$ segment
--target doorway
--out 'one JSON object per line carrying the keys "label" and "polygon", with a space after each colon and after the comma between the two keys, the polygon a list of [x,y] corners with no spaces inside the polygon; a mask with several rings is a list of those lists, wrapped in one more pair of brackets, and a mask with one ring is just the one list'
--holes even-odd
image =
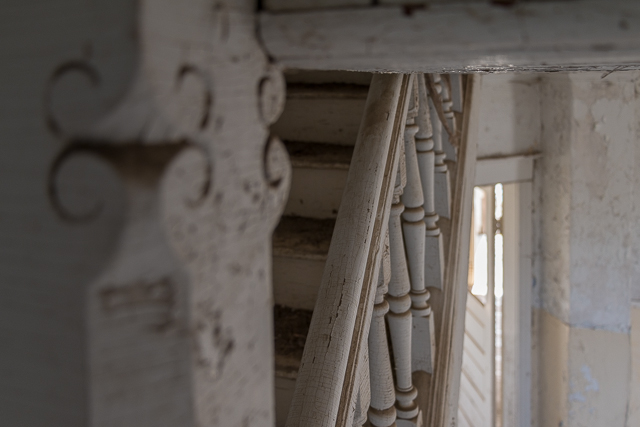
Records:
{"label": "doorway", "polygon": [[531,214],[531,181],[505,183],[483,183],[474,188],[467,298],[465,318],[465,330],[458,410],[458,425],[472,427],[527,426],[530,422],[530,407],[531,287],[531,236],[530,232]]}

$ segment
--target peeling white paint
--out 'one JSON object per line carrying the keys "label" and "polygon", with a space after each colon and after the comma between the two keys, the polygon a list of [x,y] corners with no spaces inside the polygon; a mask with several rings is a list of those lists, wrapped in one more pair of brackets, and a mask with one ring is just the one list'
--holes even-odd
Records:
{"label": "peeling white paint", "polygon": [[585,391],[593,391],[598,392],[599,390],[599,386],[598,381],[594,378],[592,377],[590,368],[586,365],[582,365],[581,370],[582,373],[584,378],[588,383],[586,387],[585,386]]}

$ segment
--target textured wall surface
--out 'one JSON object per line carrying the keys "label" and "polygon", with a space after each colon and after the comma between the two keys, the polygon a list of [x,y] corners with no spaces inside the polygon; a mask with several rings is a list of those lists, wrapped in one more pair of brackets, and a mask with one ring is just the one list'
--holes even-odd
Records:
{"label": "textured wall surface", "polygon": [[637,257],[640,240],[638,228],[640,199],[637,188],[640,183],[637,167],[640,150],[637,119],[638,107],[637,83],[640,76],[637,72],[620,72],[604,76],[600,73],[576,73],[543,76],[539,84],[541,120],[541,157],[536,163],[535,182],[537,197],[535,203],[534,228],[535,237],[534,272],[535,309],[534,314],[534,351],[538,360],[533,372],[538,372],[537,393],[534,397],[539,425],[586,426],[627,426],[630,389],[638,386],[631,380],[630,311],[632,300],[639,294]]}
{"label": "textured wall surface", "polygon": [[542,138],[543,158],[539,161],[536,177],[540,185],[540,243],[538,254],[541,305],[553,315],[572,326],[629,332],[629,299],[638,286],[633,279],[638,270],[633,261],[640,240],[636,228],[640,200],[635,189],[639,177],[635,167],[638,154],[636,115],[637,103],[635,89],[637,73],[613,73],[603,79],[599,73],[546,76],[541,84]]}
{"label": "textured wall surface", "polygon": [[541,130],[539,93],[540,75],[532,73],[510,73],[506,74],[491,74],[483,75],[480,102],[478,138],[478,158],[495,157],[529,154],[539,151],[541,140]]}

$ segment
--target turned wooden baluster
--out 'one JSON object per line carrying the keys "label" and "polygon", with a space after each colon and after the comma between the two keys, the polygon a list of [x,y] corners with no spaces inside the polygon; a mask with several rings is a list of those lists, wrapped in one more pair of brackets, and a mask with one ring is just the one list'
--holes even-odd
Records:
{"label": "turned wooden baluster", "polygon": [[[454,136],[457,132],[457,125],[455,119],[453,108],[453,98],[451,81],[451,77],[447,74],[443,74],[441,77],[441,82],[442,90],[441,94],[442,98],[442,104],[445,117],[448,125],[449,131],[451,131]],[[457,158],[457,150],[456,145],[445,128],[443,135],[443,150],[445,153],[447,158],[455,162]]]}
{"label": "turned wooden baluster", "polygon": [[371,425],[375,427],[387,427],[396,426],[395,392],[385,322],[385,315],[389,310],[389,304],[383,297],[387,293],[391,274],[389,247],[389,233],[387,233],[385,244],[386,248],[382,259],[376,292],[374,309],[368,341],[369,351],[370,391],[371,390],[368,418]]}
{"label": "turned wooden baluster", "polygon": [[[426,230],[425,269],[425,286],[442,289],[444,269],[444,260],[443,241],[438,224],[439,216],[437,212],[435,200],[436,190],[436,156],[433,127],[430,111],[429,102],[420,102],[417,120],[419,128],[416,138],[416,147],[423,193]],[[424,101],[428,99],[425,75],[418,77],[420,100]]]}
{"label": "turned wooden baluster", "polygon": [[[463,90],[462,75],[457,73],[455,74],[450,74],[449,79],[451,86],[452,109],[454,112],[454,114],[457,113],[461,114],[463,109]],[[456,119],[456,127],[460,121],[457,120]]]}
{"label": "turned wooden baluster", "polygon": [[404,135],[405,147],[406,175],[406,184],[401,197],[405,208],[402,214],[402,225],[412,292],[423,293],[425,288],[424,284],[425,276],[425,235],[426,231],[423,189],[421,179],[416,149],[416,135],[419,130],[416,120],[419,110],[419,98],[418,81],[416,77],[414,87],[413,107],[408,112]]}
{"label": "turned wooden baluster", "polygon": [[[429,107],[431,123],[432,123],[435,155],[435,175],[434,179],[435,195],[435,209],[437,214],[441,217],[446,218],[450,218],[450,207],[451,203],[450,188],[450,181],[448,168],[445,162],[446,155],[443,149],[443,136],[444,130],[437,109],[443,107],[430,93],[429,100]],[[440,76],[436,74],[427,76],[431,81],[432,88],[436,92],[435,96],[439,96],[442,91],[442,87],[440,83]]]}
{"label": "turned wooden baluster", "polygon": [[353,423],[353,427],[361,427],[366,423],[371,399],[370,370],[369,345],[368,340],[365,343],[361,357],[358,363],[359,375],[358,373],[359,388],[356,396],[354,418]]}
{"label": "turned wooden baluster", "polygon": [[424,282],[412,282],[412,290],[411,294],[413,319],[412,344],[412,370],[433,373],[433,368],[435,351],[434,334],[434,326],[429,303],[430,294],[426,287],[434,287],[442,289],[444,265],[444,255],[442,237],[437,222],[439,218],[435,211],[434,188],[434,178],[435,154],[432,128],[427,100],[427,89],[424,75],[417,77],[419,90],[419,107],[417,117],[418,131],[415,135],[415,142],[424,207],[425,240],[424,259]]}
{"label": "turned wooden baluster", "polygon": [[[415,402],[417,395],[417,390],[412,383],[411,354],[411,332],[412,328],[411,307],[411,300],[409,294],[411,289],[400,216],[405,209],[400,197],[407,182],[409,166],[402,168],[394,193],[389,222],[391,270],[391,276],[388,293],[386,298],[390,308],[387,318],[389,326],[393,351],[396,382],[396,402],[397,422],[398,426],[413,426],[417,425],[418,408]],[[417,129],[411,128],[408,124],[409,129],[405,131],[405,139],[408,134],[412,137]],[[399,160],[403,161],[402,155]]]}

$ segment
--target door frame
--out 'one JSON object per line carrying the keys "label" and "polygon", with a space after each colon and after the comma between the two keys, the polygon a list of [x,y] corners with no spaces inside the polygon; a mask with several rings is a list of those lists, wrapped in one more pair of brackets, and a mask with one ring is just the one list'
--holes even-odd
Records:
{"label": "door frame", "polygon": [[[532,202],[534,161],[539,155],[520,155],[495,158],[479,158],[476,165],[475,186],[502,183],[504,188],[502,229],[503,235],[503,278],[504,288],[502,313],[502,426],[531,426],[532,377],[532,290],[533,285],[532,262]],[[507,286],[506,283],[514,283],[518,286]]]}

